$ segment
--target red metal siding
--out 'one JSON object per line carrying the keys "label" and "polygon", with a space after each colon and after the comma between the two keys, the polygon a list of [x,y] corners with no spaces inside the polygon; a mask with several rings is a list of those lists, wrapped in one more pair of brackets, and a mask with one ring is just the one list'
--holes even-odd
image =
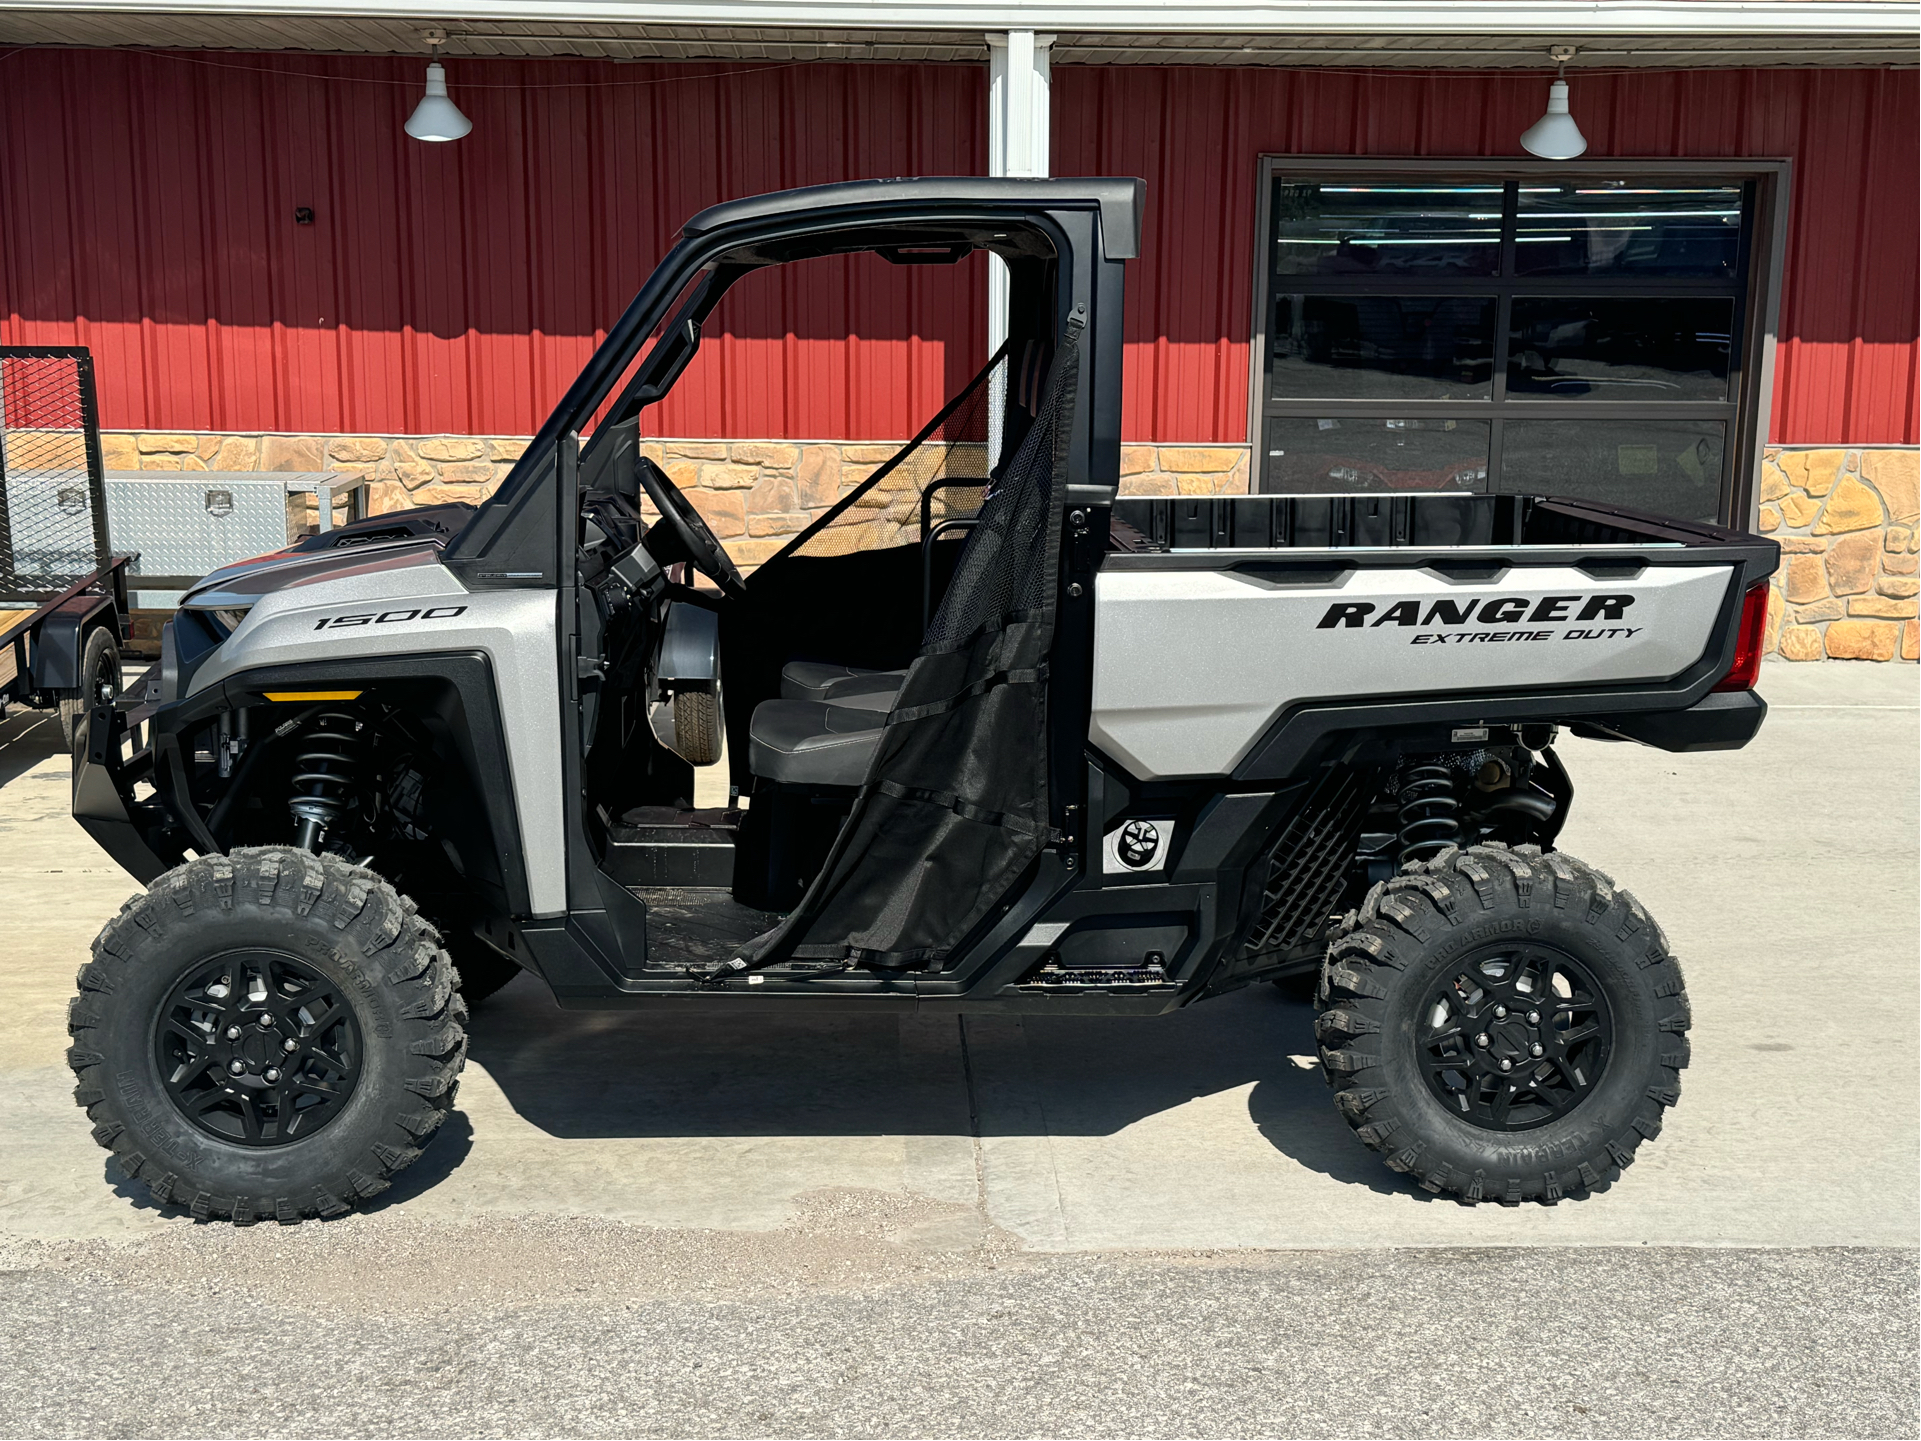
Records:
{"label": "red metal siding", "polygon": [[[1256,173],[1260,154],[1450,157],[1519,155],[1518,136],[1543,108],[1546,78],[1452,72],[1366,75],[1244,69],[1060,68],[1054,76],[1054,167],[1058,174],[1135,174],[1149,180],[1144,256],[1129,277],[1127,435],[1139,441],[1244,441]],[[1917,315],[1917,173],[1917,75],[1913,70],[1712,71],[1573,77],[1573,109],[1595,156],[1791,158],[1794,166],[1771,439],[1780,443],[1916,443],[1921,353]]]}
{"label": "red metal siding", "polygon": [[[984,69],[946,66],[689,66],[452,61],[452,95],[476,124],[467,140],[440,146],[407,140],[401,126],[421,90],[422,61],[20,50],[0,60],[0,337],[9,343],[84,343],[95,349],[104,424],[114,428],[388,434],[532,432],[688,216],[727,197],[849,178],[984,171]],[[985,268],[901,269],[864,257],[818,261],[743,283],[722,307],[722,329],[653,421],[660,434],[857,438],[907,436],[984,360]],[[297,205],[315,207],[312,227],[292,223]]]}
{"label": "red metal siding", "polygon": [[[9,343],[87,343],[96,350],[105,423],[116,428],[392,433],[531,432],[687,215],[722,198],[837,178],[984,171],[984,72],[973,66],[695,66],[456,61],[452,88],[477,128],[457,145],[419,145],[400,131],[421,84],[419,61],[22,50],[0,59],[0,334]],[[1244,440],[1256,161],[1261,153],[1508,157],[1544,98],[1539,76],[1061,67],[1055,77],[1055,173],[1141,174],[1150,181],[1146,251],[1130,275],[1127,436],[1161,442]],[[1862,70],[1698,72],[1575,77],[1574,107],[1597,155],[1792,157],[1796,164],[1771,438],[1781,442],[1912,443],[1917,439],[1916,73]],[[825,260],[747,281],[722,310],[723,328],[653,423],[671,434],[883,439],[909,434],[982,359],[983,267],[902,271],[865,258]],[[300,204],[317,210],[312,228],[291,223]]]}

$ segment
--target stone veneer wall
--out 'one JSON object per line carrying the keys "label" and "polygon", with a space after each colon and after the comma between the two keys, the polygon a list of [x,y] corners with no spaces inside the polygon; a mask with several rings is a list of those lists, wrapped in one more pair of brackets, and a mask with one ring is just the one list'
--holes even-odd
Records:
{"label": "stone veneer wall", "polygon": [[[527,438],[451,436],[412,438],[112,432],[101,437],[108,470],[201,471],[332,471],[368,475],[370,513],[452,501],[478,502],[490,495],[526,448]],[[655,440],[642,447],[691,498],[738,564],[758,565],[895,453],[899,443]],[[1132,495],[1246,493],[1248,454],[1246,447],[1123,446],[1123,490]],[[315,501],[295,496],[307,523],[312,524]]]}
{"label": "stone veneer wall", "polygon": [[[1769,613],[1768,650],[1787,659],[1916,660],[1921,634],[1917,613],[1917,451],[1910,447],[1771,448],[1764,459],[1759,528],[1781,542],[1784,554]],[[452,500],[478,502],[490,494],[528,444],[526,438],[449,436],[414,438],[113,432],[102,435],[109,470],[336,471],[368,475],[373,513]],[[690,496],[739,564],[757,565],[894,453],[894,443],[656,440],[644,447]],[[1246,446],[1126,445],[1122,449],[1122,492],[1139,495],[1247,493],[1250,452]],[[314,502],[305,497],[309,524]]]}
{"label": "stone veneer wall", "polygon": [[1914,448],[1771,448],[1764,458],[1758,529],[1781,542],[1782,565],[1773,580],[1767,648],[1787,659],[1916,660],[1921,653],[1921,623],[1917,623],[1917,478],[1921,457]]}

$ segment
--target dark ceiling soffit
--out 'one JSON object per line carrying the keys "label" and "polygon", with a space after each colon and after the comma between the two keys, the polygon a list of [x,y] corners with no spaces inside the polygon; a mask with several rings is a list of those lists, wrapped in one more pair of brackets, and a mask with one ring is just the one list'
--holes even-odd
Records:
{"label": "dark ceiling soffit", "polygon": [[1054,179],[939,177],[910,179],[860,181],[800,188],[725,202],[697,213],[683,227],[682,234],[690,240],[726,228],[776,217],[816,215],[826,220],[842,208],[859,218],[880,223],[875,206],[899,207],[911,218],[949,203],[961,207],[990,206],[1031,213],[1050,209],[1093,208],[1100,212],[1103,249],[1108,259],[1136,259],[1139,255],[1145,181],[1121,178]]}

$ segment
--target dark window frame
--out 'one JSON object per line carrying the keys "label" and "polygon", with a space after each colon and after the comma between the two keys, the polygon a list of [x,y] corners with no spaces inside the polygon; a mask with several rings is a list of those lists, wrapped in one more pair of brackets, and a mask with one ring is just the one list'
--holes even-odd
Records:
{"label": "dark window frame", "polygon": [[[1757,512],[1758,479],[1771,411],[1775,344],[1786,241],[1790,167],[1786,159],[1610,159],[1566,162],[1475,158],[1401,159],[1266,154],[1259,157],[1249,377],[1250,487],[1259,491],[1265,473],[1267,417],[1478,418],[1490,421],[1487,489],[1500,490],[1503,422],[1510,419],[1718,419],[1726,426],[1720,493],[1720,523],[1753,527]],[[1271,204],[1277,174],[1420,181],[1451,178],[1484,183],[1560,179],[1742,185],[1744,191],[1743,252],[1739,276],[1731,280],[1518,275],[1514,270],[1513,191],[1504,197],[1503,243],[1496,275],[1439,280],[1402,276],[1300,276],[1302,293],[1416,296],[1497,296],[1492,393],[1488,400],[1267,400],[1267,356],[1272,274]],[[1507,398],[1507,346],[1515,295],[1589,297],[1662,294],[1730,296],[1736,303],[1736,342],[1729,357],[1729,398],[1721,401],[1616,401]]]}

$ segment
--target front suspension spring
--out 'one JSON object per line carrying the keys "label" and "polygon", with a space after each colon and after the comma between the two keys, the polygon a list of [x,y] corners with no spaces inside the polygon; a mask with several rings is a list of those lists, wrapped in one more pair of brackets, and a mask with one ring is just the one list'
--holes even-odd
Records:
{"label": "front suspension spring", "polygon": [[358,716],[346,711],[325,711],[314,717],[301,739],[301,749],[295,756],[288,807],[296,823],[296,845],[317,854],[329,831],[352,804],[365,747],[365,725]]}

